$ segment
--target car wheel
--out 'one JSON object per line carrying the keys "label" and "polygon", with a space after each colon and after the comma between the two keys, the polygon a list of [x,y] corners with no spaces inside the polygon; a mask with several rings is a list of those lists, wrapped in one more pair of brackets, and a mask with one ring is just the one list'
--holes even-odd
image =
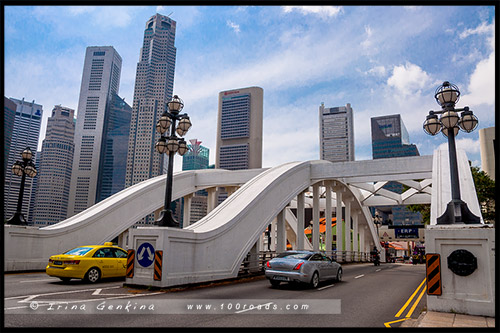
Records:
{"label": "car wheel", "polygon": [[313,288],[317,288],[319,284],[319,274],[316,270],[313,275],[311,279],[310,286]]}
{"label": "car wheel", "polygon": [[342,270],[340,267],[337,272],[336,281],[339,282],[342,280]]}
{"label": "car wheel", "polygon": [[85,280],[91,283],[95,283],[96,282],[100,279],[101,275],[101,273],[99,269],[95,267],[92,268],[86,273]]}
{"label": "car wheel", "polygon": [[280,281],[274,280],[270,280],[271,286],[274,287],[278,287],[280,285]]}

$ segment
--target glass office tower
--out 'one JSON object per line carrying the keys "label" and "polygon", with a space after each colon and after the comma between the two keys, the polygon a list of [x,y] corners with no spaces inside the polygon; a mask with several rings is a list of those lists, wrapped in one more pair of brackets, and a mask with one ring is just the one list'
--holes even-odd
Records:
{"label": "glass office tower", "polygon": [[[402,157],[409,156],[420,156],[417,146],[410,143],[409,136],[400,114],[395,115],[391,115],[371,118],[372,144],[372,153],[373,159]],[[384,213],[385,219],[385,223],[390,222],[394,225],[413,224],[422,224],[422,214],[409,211],[405,206],[378,207],[375,208]],[[396,182],[390,182],[383,188],[398,193],[403,193],[403,185]]]}

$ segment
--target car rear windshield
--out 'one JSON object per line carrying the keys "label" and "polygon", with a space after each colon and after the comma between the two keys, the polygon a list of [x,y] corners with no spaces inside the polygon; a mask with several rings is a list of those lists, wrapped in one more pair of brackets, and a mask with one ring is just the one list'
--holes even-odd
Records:
{"label": "car rear windshield", "polygon": [[93,249],[90,247],[80,247],[73,249],[66,252],[63,254],[72,255],[82,256],[84,255],[89,252],[89,251]]}
{"label": "car rear windshield", "polygon": [[283,253],[276,256],[279,258],[283,258],[298,259],[302,259],[307,260],[312,255],[309,253]]}

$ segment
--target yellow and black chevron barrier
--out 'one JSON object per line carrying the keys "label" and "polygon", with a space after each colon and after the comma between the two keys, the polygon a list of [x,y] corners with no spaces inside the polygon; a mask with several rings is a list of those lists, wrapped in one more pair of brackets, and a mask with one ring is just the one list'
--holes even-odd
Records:
{"label": "yellow and black chevron barrier", "polygon": [[427,253],[426,256],[426,267],[427,289],[427,294],[430,295],[438,295],[438,296],[442,294],[441,271],[440,259],[440,255],[435,253]]}
{"label": "yellow and black chevron barrier", "polygon": [[162,265],[163,255],[163,251],[157,250],[156,252],[155,250],[154,269],[154,280],[159,281],[161,281],[162,277]]}
{"label": "yellow and black chevron barrier", "polygon": [[126,276],[128,278],[133,278],[134,274],[134,270],[135,254],[135,250],[131,249],[130,248],[127,252],[127,257]]}

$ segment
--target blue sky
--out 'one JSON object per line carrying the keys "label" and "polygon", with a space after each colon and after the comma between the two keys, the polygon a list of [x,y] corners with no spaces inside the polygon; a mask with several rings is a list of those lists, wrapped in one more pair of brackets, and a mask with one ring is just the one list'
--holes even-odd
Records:
{"label": "blue sky", "polygon": [[[176,46],[177,54],[174,90],[185,102],[184,111],[190,115],[193,126],[186,138],[199,140],[210,149],[210,163],[214,163],[216,135],[218,93],[224,90],[254,86],[264,88],[264,112],[263,167],[271,167],[287,162],[319,159],[319,106],[323,101],[326,107],[342,106],[350,103],[354,111],[355,160],[372,159],[370,117],[401,113],[412,143],[416,144],[422,156],[432,154],[433,150],[446,145],[446,138],[440,134],[432,138],[423,132],[422,125],[429,110],[440,110],[434,98],[434,90],[445,80],[455,83],[462,93],[457,107],[469,106],[479,119],[478,129],[495,126],[495,6],[335,6],[318,7],[262,6],[119,6],[99,7],[43,6],[37,7],[5,6],[5,96],[30,100],[43,105],[44,117],[39,145],[45,134],[46,121],[54,105],[60,104],[77,110],[85,50],[87,46],[113,46],[123,58],[119,95],[132,105],[136,68],[146,20],[156,13],[168,15],[177,22]],[[477,130],[469,134],[461,131],[457,139],[458,147],[464,149],[474,165],[480,166],[479,135]],[[180,170],[181,164],[179,159],[174,168]]]}

